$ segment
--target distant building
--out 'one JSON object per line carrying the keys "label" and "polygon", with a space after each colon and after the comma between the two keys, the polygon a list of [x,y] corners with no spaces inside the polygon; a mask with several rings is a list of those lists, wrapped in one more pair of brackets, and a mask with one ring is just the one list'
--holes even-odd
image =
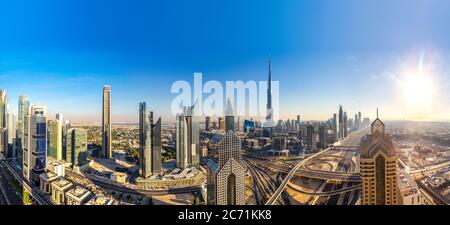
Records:
{"label": "distant building", "polygon": [[273,140],[274,140],[273,149],[279,151],[285,150],[287,149],[287,145],[286,138],[284,137],[274,137]]}
{"label": "distant building", "polygon": [[251,120],[244,120],[244,127],[243,131],[247,133],[248,132],[253,132],[255,128],[255,122]]}
{"label": "distant building", "polygon": [[108,84],[103,87],[103,97],[102,118],[102,148],[101,157],[104,158],[108,159],[111,157],[112,153],[111,144],[112,140],[111,129],[112,131],[111,109],[111,88]]}
{"label": "distant building", "polygon": [[219,130],[221,130],[225,131],[226,130],[226,126],[225,119],[226,118],[220,117],[218,119],[219,126]]}
{"label": "distant building", "polygon": [[325,149],[327,146],[328,145],[327,138],[328,131],[325,125],[321,125],[321,127],[320,125],[318,130],[319,138],[319,147],[323,149]]}
{"label": "distant building", "polygon": [[385,133],[385,124],[379,119],[377,114],[377,119],[371,124],[371,134],[366,136],[361,142],[360,147],[360,171],[362,180],[361,193],[361,205],[395,205],[399,203],[397,188],[397,159],[395,155],[395,150],[391,139],[389,135]]}
{"label": "distant building", "polygon": [[307,149],[310,150],[315,150],[316,148],[316,138],[315,127],[311,124],[310,123],[307,127],[307,144]]}
{"label": "distant building", "polygon": [[210,122],[211,118],[208,116],[206,116],[205,119],[205,130],[208,131],[210,130]]}

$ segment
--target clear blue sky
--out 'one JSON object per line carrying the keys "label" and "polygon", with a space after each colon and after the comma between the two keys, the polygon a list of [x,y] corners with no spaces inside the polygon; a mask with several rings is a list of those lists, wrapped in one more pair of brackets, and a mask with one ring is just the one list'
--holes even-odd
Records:
{"label": "clear blue sky", "polygon": [[404,118],[405,112],[399,109],[396,79],[404,66],[417,68],[421,54],[425,55],[424,66],[432,71],[439,99],[434,118],[445,119],[450,96],[446,82],[449,76],[450,24],[450,1],[424,0],[420,1],[402,0],[280,1],[248,0],[198,1],[193,0],[143,1],[86,0],[68,1],[53,0],[31,1],[18,0],[10,1],[0,0],[0,88],[9,91],[11,106],[15,110],[18,97],[22,93],[29,96],[32,103],[46,103],[51,113],[62,112],[72,120],[100,121],[102,84],[111,84],[113,92],[113,116],[115,121],[137,121],[138,101],[148,101],[150,106],[166,120],[174,120],[169,114],[170,102],[174,96],[170,92],[171,84],[178,79],[192,81],[194,72],[202,72],[205,80],[261,80],[267,78],[267,55],[272,54],[274,80],[280,80],[282,115],[289,116],[299,113],[306,119],[325,119],[337,110],[339,102],[353,115],[358,109],[373,117],[376,106],[388,118],[395,119]]}

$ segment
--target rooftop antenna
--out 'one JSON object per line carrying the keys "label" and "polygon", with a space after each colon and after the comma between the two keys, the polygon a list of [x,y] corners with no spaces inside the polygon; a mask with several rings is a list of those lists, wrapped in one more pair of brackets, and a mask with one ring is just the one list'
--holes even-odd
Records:
{"label": "rooftop antenna", "polygon": [[378,115],[378,106],[377,109],[376,113],[377,119],[379,118]]}

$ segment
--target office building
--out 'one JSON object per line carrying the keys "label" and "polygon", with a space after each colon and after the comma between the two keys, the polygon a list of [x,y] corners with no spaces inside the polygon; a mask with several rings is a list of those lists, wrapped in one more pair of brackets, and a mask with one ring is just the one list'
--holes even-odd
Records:
{"label": "office building", "polygon": [[[23,159],[24,131],[24,124],[26,115],[30,112],[31,108],[30,107],[30,103],[27,96],[22,95],[19,97],[18,106],[18,127],[17,131],[18,139],[18,149],[17,147],[18,153],[18,158],[19,162],[24,160]],[[20,163],[20,167],[24,166]]]}
{"label": "office building", "polygon": [[307,127],[307,149],[310,150],[315,150],[316,148],[316,138],[315,127],[311,124],[310,123]]}
{"label": "office building", "polygon": [[225,114],[225,132],[227,132],[230,130],[235,131],[234,116],[233,108],[232,107],[231,101],[228,97],[227,102]]}
{"label": "office building", "polygon": [[153,122],[153,112],[147,112],[146,103],[142,101],[139,108],[139,126],[140,148],[140,176],[145,179],[153,175],[157,175],[161,173],[162,162],[161,153],[162,155],[161,132],[161,119],[159,119],[155,125]]}
{"label": "office building", "polygon": [[231,129],[226,134],[218,144],[218,166],[215,178],[216,188],[216,205],[245,205],[245,167],[243,166],[242,157],[241,141]]}
{"label": "office building", "polygon": [[103,97],[102,118],[102,148],[101,157],[109,159],[112,155],[112,147],[111,145],[112,141],[111,128],[112,130],[111,109],[111,88],[108,84],[103,87]]}
{"label": "office building", "polygon": [[66,162],[71,163],[73,167],[78,167],[82,166],[87,163],[87,132],[85,129],[79,128],[72,128],[68,130],[67,137],[67,149]]}
{"label": "office building", "polygon": [[328,144],[327,139],[328,132],[327,132],[328,130],[325,125],[320,125],[318,130],[319,138],[319,142],[320,148],[324,149],[326,148]]}
{"label": "office building", "polygon": [[221,117],[219,117],[218,120],[219,126],[219,130],[221,130],[225,131],[226,127],[225,122],[225,118]]}
{"label": "office building", "polygon": [[206,116],[205,119],[205,130],[208,131],[210,130],[210,119],[212,119],[208,116]]}
{"label": "office building", "polygon": [[7,116],[8,110],[8,96],[6,90],[0,90],[0,153],[1,151],[6,158],[7,156],[7,151],[8,147],[7,140],[7,120],[8,114]]}
{"label": "office building", "polygon": [[31,109],[31,113],[26,116],[24,125],[25,129],[24,135],[25,135],[23,166],[23,174],[25,179],[32,181],[37,185],[39,185],[39,175],[45,172],[47,151],[47,106],[40,104],[36,104]]}
{"label": "office building", "polygon": [[176,155],[177,167],[182,169],[193,166],[198,166],[200,161],[199,130],[199,123],[198,118],[195,114],[195,105],[191,107],[185,107],[184,112],[181,114],[177,115],[176,138]]}
{"label": "office building", "polygon": [[57,119],[56,120],[52,120],[48,122],[49,130],[49,143],[48,156],[54,158],[52,159],[61,160],[63,159],[63,150],[62,143],[63,139],[62,134],[63,129],[62,128],[62,121],[61,121]]}
{"label": "office building", "polygon": [[339,105],[339,110],[338,127],[339,139],[343,139],[344,137],[344,122],[343,124],[344,119],[343,116],[344,118],[343,112],[342,105]]}
{"label": "office building", "polygon": [[394,205],[398,204],[397,169],[397,160],[393,143],[391,137],[385,133],[385,125],[378,117],[378,111],[377,114],[377,119],[371,124],[371,133],[362,139],[360,146],[360,170],[362,182],[361,191],[361,205]]}

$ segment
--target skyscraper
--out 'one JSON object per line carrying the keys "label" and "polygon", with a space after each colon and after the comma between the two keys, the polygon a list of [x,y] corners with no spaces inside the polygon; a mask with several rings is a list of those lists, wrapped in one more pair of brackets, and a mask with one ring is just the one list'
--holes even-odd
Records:
{"label": "skyscraper", "polygon": [[245,205],[245,168],[242,162],[242,157],[241,140],[233,131],[229,130],[219,143],[218,146],[218,168],[216,176],[216,205]]}
{"label": "skyscraper", "polygon": [[7,156],[7,145],[8,147],[7,141],[5,137],[7,137],[7,123],[8,103],[8,98],[6,90],[0,90],[0,150],[6,158]]}
{"label": "skyscraper", "polygon": [[219,130],[221,130],[225,131],[226,127],[225,118],[221,117],[219,117],[218,120],[219,126]]}
{"label": "skyscraper", "polygon": [[102,152],[101,157],[104,158],[110,158],[112,154],[111,145],[112,140],[111,131],[112,127],[111,114],[111,88],[108,84],[103,87],[103,103],[102,124]]}
{"label": "skyscraper", "polygon": [[61,121],[57,119],[48,122],[49,130],[49,149],[48,156],[49,156],[57,160],[62,160],[63,158],[62,139],[63,141],[62,134],[62,121]]}
{"label": "skyscraper", "polygon": [[327,140],[327,129],[325,125],[320,125],[318,130],[319,138],[319,142],[320,148],[325,149],[328,143]]}
{"label": "skyscraper", "polygon": [[205,118],[205,130],[208,131],[210,130],[210,118],[211,117],[207,116]]}
{"label": "skyscraper", "polygon": [[199,125],[198,116],[195,115],[196,105],[190,107],[185,107],[184,112],[181,114],[177,115],[176,138],[176,153],[177,167],[182,168],[186,168],[192,166],[198,166],[200,158],[199,133]]}
{"label": "skyscraper", "polygon": [[385,125],[378,117],[378,109],[377,112],[377,119],[371,124],[371,134],[366,136],[361,142],[360,147],[360,171],[362,180],[361,193],[361,205],[395,205],[398,203],[397,188],[397,159],[395,153],[395,151],[391,137],[385,133]]}
{"label": "skyscraper", "polygon": [[316,138],[315,129],[313,125],[311,124],[310,123],[307,127],[307,148],[310,150],[314,150],[316,147]]}
{"label": "skyscraper", "polygon": [[339,127],[337,115],[335,112],[333,115],[333,130],[335,134],[335,139],[336,139],[335,141],[339,139],[340,135],[339,137]]}
{"label": "skyscraper", "polygon": [[[23,161],[23,157],[24,139],[24,124],[26,115],[29,113],[30,109],[30,103],[27,96],[22,95],[19,97],[18,106],[18,132],[17,130],[18,138],[18,158],[19,162]],[[23,165],[24,164],[19,165],[22,167]]]}
{"label": "skyscraper", "polygon": [[[32,107],[30,116],[25,121],[26,130],[25,135],[26,139],[25,144],[27,147],[26,151],[24,149],[24,156],[26,152],[27,158],[24,157],[24,172],[26,171],[25,178],[31,179],[35,184],[39,185],[39,175],[45,171],[46,164],[47,148],[47,106],[41,104],[37,104]],[[26,159],[26,166],[25,164]]]}
{"label": "skyscraper", "polygon": [[227,102],[225,114],[225,132],[227,132],[230,130],[235,131],[234,116],[234,114],[231,101],[228,97]]}
{"label": "skyscraper", "polygon": [[140,176],[145,179],[152,175],[161,173],[161,119],[158,120],[156,124],[153,124],[153,112],[147,112],[146,107],[146,102],[141,102],[139,109],[139,120],[140,154],[140,164],[141,168],[140,172]]}
{"label": "skyscraper", "polygon": [[345,138],[344,137],[344,127],[343,120],[344,120],[343,116],[343,112],[342,105],[339,105],[339,119],[338,123],[339,133],[338,131],[339,135],[339,139]]}
{"label": "skyscraper", "polygon": [[67,139],[67,151],[66,162],[72,163],[72,167],[78,166],[78,167],[83,165],[87,163],[87,132],[85,129],[79,128],[72,128],[68,130]]}
{"label": "skyscraper", "polygon": [[346,138],[348,135],[348,121],[347,112],[344,112],[343,119],[343,138]]}
{"label": "skyscraper", "polygon": [[300,131],[300,126],[301,122],[300,119],[300,115],[297,115],[296,126],[296,131]]}
{"label": "skyscraper", "polygon": [[269,58],[269,69],[268,80],[267,99],[267,109],[266,120],[264,124],[263,125],[263,136],[267,137],[271,137],[272,135],[273,128],[275,125],[275,124],[273,120],[273,116],[272,97],[272,73],[271,58]]}
{"label": "skyscraper", "polygon": [[5,140],[7,157],[17,157],[17,136],[16,121],[16,117],[14,113],[10,111],[9,111],[7,115],[7,129]]}
{"label": "skyscraper", "polygon": [[357,118],[359,125],[359,129],[360,129],[367,128],[363,126],[362,117],[362,116],[361,112],[358,112],[358,120]]}

